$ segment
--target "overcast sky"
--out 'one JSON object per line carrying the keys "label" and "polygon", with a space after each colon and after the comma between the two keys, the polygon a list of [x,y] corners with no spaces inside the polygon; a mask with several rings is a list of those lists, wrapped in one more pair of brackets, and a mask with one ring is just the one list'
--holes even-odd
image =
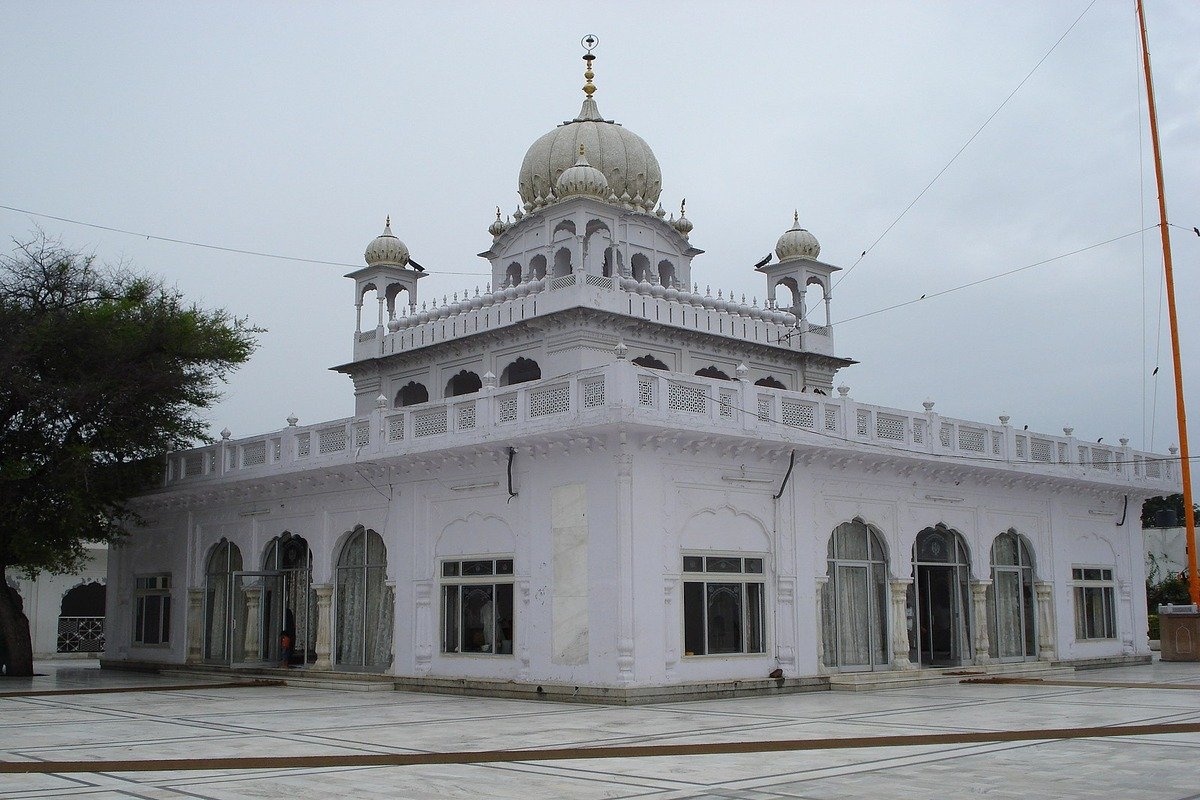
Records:
{"label": "overcast sky", "polygon": [[[597,97],[601,112],[644,137],[662,164],[665,208],[687,199],[698,283],[762,298],[766,283],[751,267],[790,225],[793,208],[822,244],[822,260],[848,268],[905,209],[1083,12],[1089,2],[923,2],[774,3],[4,3],[0,8],[0,204],[165,237],[355,265],[390,213],[394,230],[432,274],[420,287],[424,299],[485,284],[493,207],[514,210],[518,169],[529,144],[580,108],[582,35],[598,34]],[[839,375],[859,401],[916,409],[930,397],[942,414],[987,422],[1006,412],[1017,426],[1052,433],[1071,423],[1080,438],[1165,448],[1177,441],[1165,305],[1160,326],[1161,253],[1156,229],[978,286],[883,313],[861,315],[1138,231],[1158,221],[1133,0],[1097,0],[1051,55],[947,171],[834,290],[833,311],[837,352],[862,362]],[[234,375],[210,422],[241,437],[281,427],[291,411],[307,424],[353,413],[350,379],[326,369],[349,360],[354,328],[353,286],[342,268],[187,247],[0,210],[0,238],[27,239],[36,225],[76,249],[157,274],[206,305],[223,307],[268,329],[253,360]],[[1148,0],[1148,12],[1171,214],[1185,364],[1200,364],[1200,198],[1200,5],[1192,0]],[[1200,370],[1191,370],[1189,413],[1200,431]]]}

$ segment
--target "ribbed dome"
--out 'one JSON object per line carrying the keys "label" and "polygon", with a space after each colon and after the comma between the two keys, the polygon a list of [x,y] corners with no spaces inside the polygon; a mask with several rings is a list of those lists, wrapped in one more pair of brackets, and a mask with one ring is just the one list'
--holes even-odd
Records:
{"label": "ribbed dome", "polygon": [[384,232],[369,243],[364,255],[366,262],[369,266],[390,265],[403,267],[408,264],[410,256],[409,251],[405,244],[394,235],[390,228],[390,216],[386,220]]}
{"label": "ribbed dome", "polygon": [[610,193],[610,187],[604,174],[589,163],[585,153],[585,145],[580,144],[578,157],[573,165],[561,173],[556,184],[556,193],[559,198],[564,198],[570,196],[591,196],[604,200],[608,200]]}
{"label": "ribbed dome", "polygon": [[556,192],[559,177],[574,164],[581,144],[585,146],[590,165],[601,172],[607,181],[611,197],[638,210],[652,211],[661,193],[661,170],[656,157],[646,142],[634,133],[615,123],[602,119],[594,98],[588,97],[584,102],[579,115],[539,138],[526,153],[519,176],[518,189],[527,211],[539,208],[551,202],[551,190]]}
{"label": "ribbed dome", "polygon": [[776,255],[780,261],[803,257],[812,259],[816,259],[820,252],[820,244],[814,235],[799,226],[797,212],[794,216],[794,225],[778,239],[776,247]]}

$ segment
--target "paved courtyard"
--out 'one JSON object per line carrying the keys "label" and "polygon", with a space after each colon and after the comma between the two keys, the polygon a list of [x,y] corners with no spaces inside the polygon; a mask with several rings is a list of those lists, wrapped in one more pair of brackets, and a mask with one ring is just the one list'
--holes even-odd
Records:
{"label": "paved courtyard", "polygon": [[[394,692],[361,693],[262,686],[0,697],[0,760],[56,762],[259,756],[351,755],[804,739],[1200,722],[1200,665],[1157,665],[1077,673],[1076,681],[1146,684],[1148,688],[1078,685],[954,685],[859,693],[817,693],[623,708]],[[116,772],[99,763],[95,773],[0,774],[0,798],[294,798],[654,798],[661,800],[692,798],[935,798],[980,796],[996,798],[1200,798],[1200,733],[1143,736],[680,756],[373,767],[184,770],[172,772]],[[38,664],[43,678],[0,680],[0,692],[166,686],[184,682],[180,677],[101,671],[91,662]]]}

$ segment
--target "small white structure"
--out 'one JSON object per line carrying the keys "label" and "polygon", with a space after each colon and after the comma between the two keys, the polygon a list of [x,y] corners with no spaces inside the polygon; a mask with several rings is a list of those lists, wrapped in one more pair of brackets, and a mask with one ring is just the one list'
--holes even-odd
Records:
{"label": "small white structure", "polygon": [[832,265],[819,261],[820,245],[795,217],[776,245],[777,263],[764,264],[766,305],[701,288],[693,270],[692,222],[662,211],[660,165],[642,138],[602,117],[594,100],[590,56],[581,113],[533,143],[518,174],[522,207],[489,227],[492,282],[486,291],[433,303],[418,298],[419,272],[389,225],[366,249],[366,267],[351,273],[358,316],[351,361],[337,368],[354,381],[354,417],[212,444],[169,456],[163,486],[138,502],[150,524],[112,554],[106,664],[276,664],[283,630],[295,644],[292,662],[323,670],[379,672],[412,686],[525,686],[550,693],[625,699],[762,680],[776,670],[798,686],[829,673],[1005,662],[1140,658],[1148,652],[1139,505],[1178,486],[1177,465],[1168,457],[1053,435],[940,416],[931,401],[919,412],[863,404],[834,382],[837,370],[854,362],[836,355],[830,315]]}
{"label": "small white structure", "polygon": [[78,573],[71,575],[56,575],[42,572],[33,581],[10,569],[6,576],[7,581],[20,595],[24,612],[29,620],[34,659],[95,657],[105,650],[106,591],[108,550],[104,545],[87,545],[90,555],[88,562]]}

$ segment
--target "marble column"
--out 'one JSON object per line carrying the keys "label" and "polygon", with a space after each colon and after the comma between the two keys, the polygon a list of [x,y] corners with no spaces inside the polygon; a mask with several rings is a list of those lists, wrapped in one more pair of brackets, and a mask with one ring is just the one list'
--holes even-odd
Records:
{"label": "marble column", "polygon": [[1057,653],[1056,642],[1057,638],[1056,621],[1053,605],[1053,583],[1045,581],[1035,581],[1034,586],[1037,604],[1038,640],[1038,659],[1045,661],[1052,661],[1057,659]]}
{"label": "marble column", "polygon": [[970,627],[972,632],[974,663],[978,665],[987,664],[990,660],[990,644],[988,630],[987,607],[987,590],[992,584],[991,579],[971,580],[970,585],[972,600],[972,614]]}
{"label": "marble column", "polygon": [[202,659],[202,635],[204,623],[203,614],[204,589],[200,588],[190,588],[188,592],[187,621],[187,652],[186,659],[187,663],[199,663]]}
{"label": "marble column", "polygon": [[825,660],[824,622],[825,616],[824,600],[825,590],[830,580],[828,575],[821,575],[816,578],[815,603],[816,617],[815,640],[818,674],[826,674],[829,670]]}
{"label": "marble column", "polygon": [[617,665],[618,669],[617,680],[620,685],[627,685],[633,682],[635,656],[633,610],[633,500],[632,455],[622,452],[614,458],[617,470],[616,492],[617,498],[616,536],[617,540]]}
{"label": "marble column", "polygon": [[313,670],[332,670],[332,664],[330,659],[331,651],[331,602],[334,587],[330,584],[314,584],[312,587],[317,597],[317,624],[315,649],[316,653],[316,659],[313,664]]}
{"label": "marble column", "polygon": [[910,648],[908,634],[907,603],[907,592],[912,583],[911,578],[889,580],[891,617],[890,629],[892,668],[900,670],[913,669],[914,665],[909,661],[909,654]]}

